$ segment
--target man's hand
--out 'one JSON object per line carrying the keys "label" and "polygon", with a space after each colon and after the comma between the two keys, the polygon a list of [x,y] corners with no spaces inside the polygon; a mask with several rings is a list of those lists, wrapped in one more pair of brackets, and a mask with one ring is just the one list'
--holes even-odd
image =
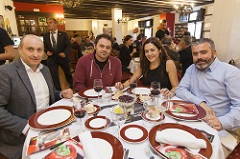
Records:
{"label": "man's hand", "polygon": [[73,96],[73,91],[71,89],[68,89],[64,90],[61,92],[64,99],[65,98],[71,99]]}
{"label": "man's hand", "polygon": [[204,102],[202,102],[201,101],[200,106],[206,111],[207,115],[214,115],[215,117],[215,114],[213,110]]}
{"label": "man's hand", "polygon": [[47,54],[48,56],[52,56],[54,54],[49,51],[47,51]]}
{"label": "man's hand", "polygon": [[62,52],[58,54],[61,58],[65,58],[66,57],[64,53]]}
{"label": "man's hand", "polygon": [[175,94],[167,89],[168,88],[163,88],[163,90],[162,88],[160,92],[164,97],[165,98],[167,99],[169,96],[170,100]]}
{"label": "man's hand", "polygon": [[204,119],[208,124],[209,125],[213,128],[217,130],[218,130],[218,131],[223,129],[222,126],[222,125],[219,119],[214,115],[207,115]]}

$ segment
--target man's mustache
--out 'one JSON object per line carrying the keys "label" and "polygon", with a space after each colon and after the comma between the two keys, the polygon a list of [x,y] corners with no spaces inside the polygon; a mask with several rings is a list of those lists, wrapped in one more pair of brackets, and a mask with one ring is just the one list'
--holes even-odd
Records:
{"label": "man's mustache", "polygon": [[196,61],[196,63],[201,62],[206,62],[207,64],[207,60],[200,59]]}

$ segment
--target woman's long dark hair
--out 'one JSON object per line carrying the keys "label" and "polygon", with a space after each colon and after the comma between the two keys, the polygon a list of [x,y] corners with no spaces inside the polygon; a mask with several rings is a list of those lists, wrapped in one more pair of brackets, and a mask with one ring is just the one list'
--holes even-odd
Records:
{"label": "woman's long dark hair", "polygon": [[[161,53],[159,54],[160,64],[161,67],[161,63],[168,60],[169,59],[170,59],[166,51],[163,46],[158,39],[159,38],[153,37],[151,37],[144,43],[143,48],[143,52],[140,57],[140,67],[142,70],[144,78],[145,77],[146,77],[148,70],[150,66],[150,63],[145,54],[145,45],[151,43],[156,46],[158,50],[161,50]],[[161,73],[164,71],[162,70],[161,70],[162,72]]]}

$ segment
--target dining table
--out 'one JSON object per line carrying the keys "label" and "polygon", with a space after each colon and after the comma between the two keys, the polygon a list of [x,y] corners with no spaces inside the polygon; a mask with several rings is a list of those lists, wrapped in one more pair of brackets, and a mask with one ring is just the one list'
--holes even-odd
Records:
{"label": "dining table", "polygon": [[[150,150],[150,154],[156,159],[162,158],[151,146],[149,139],[149,135],[146,140],[138,143],[133,143],[125,141],[120,136],[118,139],[118,134],[117,127],[112,122],[109,127],[99,131],[102,131],[108,133],[116,137],[121,143],[124,149],[128,149],[128,158],[141,159],[150,159],[149,154],[146,153],[146,149]],[[192,121],[180,120],[173,118],[165,113],[165,118],[163,122],[165,124],[179,124],[187,126],[195,129],[203,130],[215,136],[214,137],[211,143],[212,149],[211,159],[225,159],[224,154],[219,136],[218,131],[209,126],[204,120]],[[139,125],[145,128],[149,132],[155,126],[160,124],[158,123],[150,123],[142,119],[141,115],[144,109],[142,104],[136,101],[134,105],[133,111],[131,114],[133,119],[125,123],[122,127],[123,128],[129,125]],[[23,159],[33,159],[42,158],[52,151],[49,149],[29,155],[27,155],[27,151],[30,141],[31,137],[38,136],[41,131],[42,130],[38,130],[30,128],[23,147],[22,156]],[[110,113],[112,106],[119,104],[116,100],[112,99],[108,102],[101,101],[101,104],[98,104],[96,98],[94,99],[89,99],[89,102],[100,105],[101,109],[95,116],[105,116],[111,119]],[[69,127],[71,138],[79,134],[80,128],[79,123],[74,121],[67,125],[62,128]],[[71,99],[61,99],[49,107],[63,106],[67,106],[72,107],[73,103]],[[170,100],[182,100],[175,96]],[[159,99],[162,103],[167,100],[161,97]],[[80,94],[76,93],[73,98],[78,98]],[[89,131],[85,126],[84,130]],[[89,115],[90,118],[94,115]],[[95,130],[90,130],[91,132]]]}

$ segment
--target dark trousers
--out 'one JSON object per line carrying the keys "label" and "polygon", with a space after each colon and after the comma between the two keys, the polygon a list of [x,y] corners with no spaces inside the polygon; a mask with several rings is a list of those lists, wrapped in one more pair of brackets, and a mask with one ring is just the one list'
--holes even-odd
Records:
{"label": "dark trousers", "polygon": [[73,88],[73,80],[69,65],[70,64],[66,62],[64,63],[60,63],[56,62],[55,64],[48,64],[49,69],[53,80],[54,85],[56,89],[61,91],[61,89],[62,91],[59,77],[58,66],[59,66],[63,69],[65,76],[66,79],[69,84],[69,87],[72,88]]}

